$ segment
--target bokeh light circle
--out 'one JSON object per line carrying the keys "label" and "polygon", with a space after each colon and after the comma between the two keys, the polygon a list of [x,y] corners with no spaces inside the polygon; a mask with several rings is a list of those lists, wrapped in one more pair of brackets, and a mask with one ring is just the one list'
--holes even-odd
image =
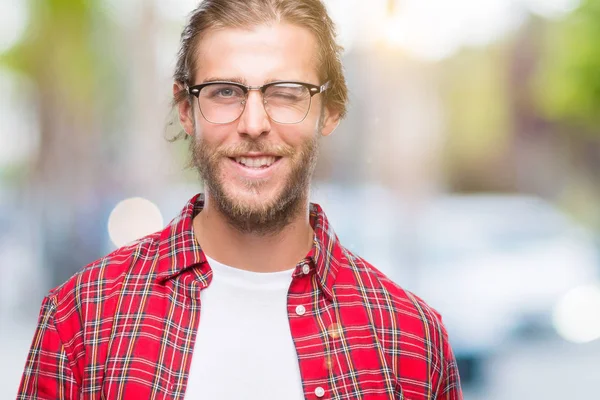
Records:
{"label": "bokeh light circle", "polygon": [[557,304],[553,313],[553,320],[554,326],[559,335],[570,342],[579,343],[585,343],[600,339],[600,284],[593,284],[575,288],[564,295]]}
{"label": "bokeh light circle", "polygon": [[115,246],[120,247],[147,235],[159,230],[163,227],[163,217],[159,208],[152,202],[144,198],[136,197],[124,200],[117,204],[110,214],[108,221],[108,230],[110,239]]}

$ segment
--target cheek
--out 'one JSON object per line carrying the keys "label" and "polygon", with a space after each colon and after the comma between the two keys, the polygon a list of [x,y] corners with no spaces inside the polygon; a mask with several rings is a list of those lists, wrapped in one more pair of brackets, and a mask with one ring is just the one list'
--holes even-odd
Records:
{"label": "cheek", "polygon": [[218,146],[223,144],[227,142],[230,138],[236,136],[231,132],[235,132],[235,128],[228,125],[217,125],[208,123],[200,114],[199,119],[197,115],[195,119],[196,125],[196,136],[212,146]]}
{"label": "cheek", "polygon": [[[324,118],[324,114],[322,110],[319,105],[319,108],[313,109],[307,118],[307,123],[306,130],[310,130],[310,134],[315,135],[320,135],[322,128],[322,123]],[[310,120],[308,120],[309,118],[310,116]]]}
{"label": "cheek", "polygon": [[291,125],[284,127],[281,131],[280,135],[286,144],[295,148],[301,147],[308,141],[313,139],[317,131],[319,122],[317,118],[309,118],[310,114],[302,123],[295,125]]}

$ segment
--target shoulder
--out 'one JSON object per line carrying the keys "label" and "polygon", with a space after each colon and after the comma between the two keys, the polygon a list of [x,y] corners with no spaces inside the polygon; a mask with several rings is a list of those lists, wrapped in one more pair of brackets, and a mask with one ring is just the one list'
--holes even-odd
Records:
{"label": "shoulder", "polygon": [[397,283],[393,281],[386,275],[366,260],[347,249],[343,248],[344,255],[347,262],[343,263],[340,269],[342,282],[350,280],[355,285],[362,287],[371,292],[378,298],[386,298],[393,306],[393,310],[401,314],[406,313],[412,314],[416,313],[422,318],[433,324],[439,324],[441,319],[440,314],[417,295],[406,289]]}
{"label": "shoulder", "polygon": [[93,309],[96,310],[100,304],[105,305],[120,293],[125,278],[133,273],[142,274],[151,274],[150,261],[157,258],[161,232],[156,232],[120,248],[101,258],[85,266],[64,283],[50,291],[47,296],[47,301],[53,305],[54,312],[58,315],[54,318],[58,321],[64,320],[60,317],[70,315],[76,310],[81,319],[85,320],[87,313]]}
{"label": "shoulder", "polygon": [[426,342],[434,347],[429,351],[442,350],[447,344],[447,333],[443,324],[441,315],[425,301],[415,294],[396,283],[370,263],[361,257],[344,248],[345,259],[341,266],[336,283],[336,292],[353,291],[360,295],[365,306],[379,312],[374,314],[373,323],[384,329],[394,326],[407,338],[412,337],[422,346]]}
{"label": "shoulder", "polygon": [[368,310],[369,322],[374,326],[378,342],[404,387],[413,389],[417,392],[422,389],[414,382],[429,382],[434,388],[442,384],[442,379],[446,374],[454,376],[455,362],[441,315],[417,295],[401,287],[364,259],[344,248],[345,259],[340,267],[339,278],[336,282],[336,295],[342,292],[347,300],[353,291],[355,300],[359,298],[363,307]]}

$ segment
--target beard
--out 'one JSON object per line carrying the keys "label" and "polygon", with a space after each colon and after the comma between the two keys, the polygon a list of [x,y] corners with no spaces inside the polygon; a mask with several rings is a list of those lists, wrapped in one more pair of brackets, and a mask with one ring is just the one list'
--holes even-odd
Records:
{"label": "beard", "polygon": [[[195,136],[191,137],[192,162],[204,183],[210,197],[219,212],[223,215],[230,226],[242,233],[250,233],[263,236],[276,234],[288,226],[294,217],[303,212],[308,198],[311,179],[317,163],[319,148],[318,134],[314,134],[297,150],[285,145],[275,146],[270,145],[263,139],[247,140],[235,146],[224,148],[213,148],[202,139],[197,140]],[[228,193],[225,187],[226,183],[220,169],[223,162],[229,162],[226,158],[232,158],[250,152],[259,152],[284,157],[291,162],[291,169],[285,179],[284,187],[272,198],[256,203],[245,202]],[[261,187],[265,185],[266,181],[244,179],[240,181],[246,190],[259,197]]]}

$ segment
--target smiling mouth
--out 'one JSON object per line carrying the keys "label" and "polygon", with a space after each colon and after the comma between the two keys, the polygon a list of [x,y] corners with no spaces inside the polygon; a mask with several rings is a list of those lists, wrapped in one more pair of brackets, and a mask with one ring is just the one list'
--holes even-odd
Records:
{"label": "smiling mouth", "polygon": [[264,169],[268,168],[280,160],[283,157],[271,156],[263,156],[259,157],[235,157],[230,159],[247,168],[256,169]]}

